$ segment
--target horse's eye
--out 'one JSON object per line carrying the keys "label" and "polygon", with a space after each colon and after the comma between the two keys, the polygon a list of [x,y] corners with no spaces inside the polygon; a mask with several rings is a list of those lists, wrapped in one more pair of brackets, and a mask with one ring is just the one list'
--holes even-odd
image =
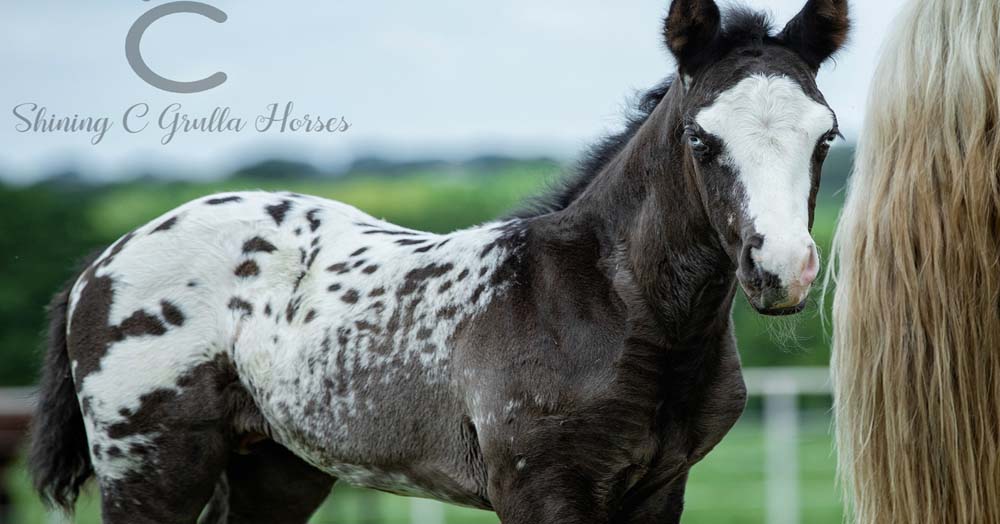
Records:
{"label": "horse's eye", "polygon": [[688,140],[691,147],[694,152],[699,153],[704,153],[708,151],[709,147],[700,137],[692,133],[688,133]]}
{"label": "horse's eye", "polygon": [[822,145],[826,148],[830,148],[837,139],[842,137],[841,133],[836,129],[827,133],[823,138]]}

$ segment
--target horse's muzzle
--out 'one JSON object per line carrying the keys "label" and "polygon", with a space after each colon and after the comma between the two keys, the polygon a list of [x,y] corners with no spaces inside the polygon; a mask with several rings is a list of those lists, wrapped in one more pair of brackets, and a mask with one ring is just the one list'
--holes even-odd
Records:
{"label": "horse's muzzle", "polygon": [[819,268],[818,255],[815,247],[811,242],[806,246],[784,266],[793,269],[780,277],[758,263],[753,250],[760,250],[765,240],[761,235],[753,235],[746,240],[741,253],[737,276],[749,302],[754,309],[761,314],[777,316],[794,314],[804,310],[812,284],[818,275]]}

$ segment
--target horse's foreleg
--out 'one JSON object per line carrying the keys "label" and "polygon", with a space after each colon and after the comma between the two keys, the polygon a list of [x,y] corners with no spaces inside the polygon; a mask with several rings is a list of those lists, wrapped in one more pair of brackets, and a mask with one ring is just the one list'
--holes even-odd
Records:
{"label": "horse's foreleg", "polygon": [[233,455],[226,469],[228,505],[228,524],[305,524],[328,496],[336,479],[316,469],[273,441],[265,441],[251,447],[248,455]]}

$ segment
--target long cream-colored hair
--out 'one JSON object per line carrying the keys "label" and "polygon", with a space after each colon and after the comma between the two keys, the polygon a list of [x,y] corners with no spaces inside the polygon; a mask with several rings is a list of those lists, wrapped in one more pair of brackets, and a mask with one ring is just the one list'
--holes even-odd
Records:
{"label": "long cream-colored hair", "polygon": [[863,524],[928,523],[1000,523],[1000,90],[1000,0],[909,0],[886,42],[872,85],[854,173],[834,243],[833,369],[839,466],[853,521]]}

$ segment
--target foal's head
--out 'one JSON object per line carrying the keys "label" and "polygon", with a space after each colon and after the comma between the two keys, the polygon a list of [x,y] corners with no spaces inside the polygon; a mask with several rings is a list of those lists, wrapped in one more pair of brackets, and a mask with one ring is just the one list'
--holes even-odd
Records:
{"label": "foal's head", "polygon": [[819,269],[818,251],[810,234],[821,168],[832,142],[839,134],[836,117],[817,88],[815,78],[820,65],[843,45],[849,28],[847,0],[809,0],[804,8],[780,33],[772,34],[764,17],[748,11],[731,11],[724,24],[715,0],[673,0],[666,22],[665,38],[679,66],[681,120],[675,130],[682,141],[686,168],[697,186],[713,227],[738,268],[737,276],[751,304],[764,314],[788,314],[800,311]]}

